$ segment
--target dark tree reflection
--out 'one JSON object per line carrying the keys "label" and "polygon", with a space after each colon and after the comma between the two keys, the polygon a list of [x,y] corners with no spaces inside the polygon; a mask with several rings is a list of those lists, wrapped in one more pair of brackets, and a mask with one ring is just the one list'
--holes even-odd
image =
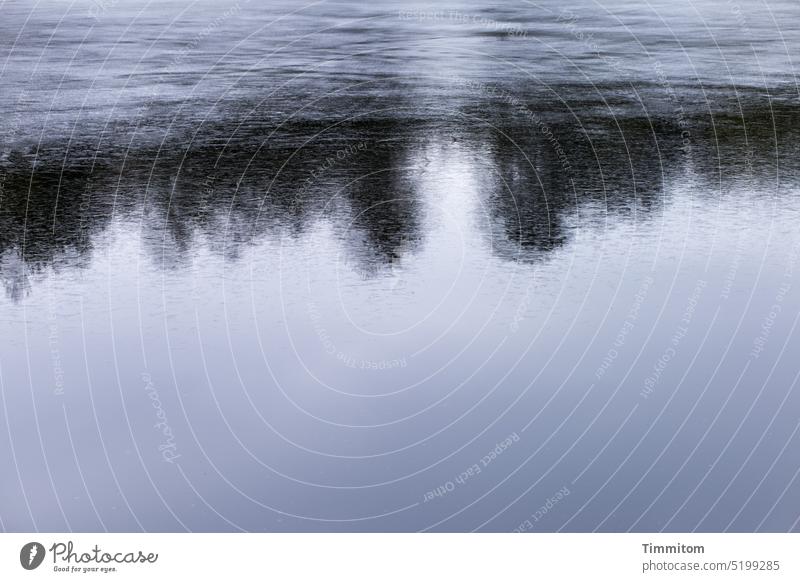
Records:
{"label": "dark tree reflection", "polygon": [[138,136],[134,125],[125,132],[63,140],[55,136],[35,149],[19,146],[2,160],[2,197],[0,201],[0,272],[7,294],[16,300],[24,296],[28,275],[52,268],[87,265],[97,238],[113,220],[126,220],[140,226],[144,243],[165,268],[175,268],[186,262],[200,238],[232,261],[244,247],[268,237],[300,237],[318,220],[328,221],[347,249],[349,259],[365,277],[374,276],[415,250],[424,238],[421,198],[411,161],[432,139],[451,139],[470,152],[491,219],[485,226],[496,253],[509,260],[535,261],[568,242],[574,227],[609,218],[640,219],[659,209],[668,193],[664,186],[677,176],[691,174],[695,183],[709,185],[696,194],[707,197],[741,180],[784,188],[797,182],[800,113],[796,106],[767,103],[740,111],[691,116],[678,122],[668,114],[599,115],[595,110],[550,112],[532,125],[518,106],[479,96],[465,106],[426,116],[407,115],[404,102],[375,115],[287,120],[283,123],[233,116],[227,125],[222,112],[187,136],[165,134],[161,143]]}

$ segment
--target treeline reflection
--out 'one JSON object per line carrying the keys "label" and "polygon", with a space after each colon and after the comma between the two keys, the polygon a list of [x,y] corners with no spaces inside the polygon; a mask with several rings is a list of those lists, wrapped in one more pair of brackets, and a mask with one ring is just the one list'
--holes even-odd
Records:
{"label": "treeline reflection", "polygon": [[189,258],[200,238],[234,261],[244,247],[270,237],[300,237],[319,220],[327,221],[349,249],[358,269],[368,278],[409,253],[424,241],[424,196],[418,177],[426,169],[425,148],[432,138],[470,152],[480,176],[481,195],[490,217],[487,227],[494,251],[509,260],[534,261],[568,242],[577,217],[601,216],[605,220],[633,220],[658,210],[665,203],[666,185],[690,172],[699,197],[714,198],[737,183],[760,184],[779,196],[799,180],[800,109],[770,104],[730,114],[696,115],[680,124],[669,117],[576,115],[571,112],[552,113],[534,128],[512,108],[489,102],[453,110],[449,116],[410,114],[401,103],[393,114],[371,115],[369,107],[353,118],[288,120],[280,125],[221,121],[224,111],[212,122],[185,128],[173,126],[158,143],[137,138],[135,130],[70,140],[55,137],[35,148],[15,147],[0,163],[0,275],[8,295],[16,300],[24,296],[29,276],[48,268],[79,268],[88,264],[99,237],[115,219],[139,225],[143,238],[165,267],[178,267]]}

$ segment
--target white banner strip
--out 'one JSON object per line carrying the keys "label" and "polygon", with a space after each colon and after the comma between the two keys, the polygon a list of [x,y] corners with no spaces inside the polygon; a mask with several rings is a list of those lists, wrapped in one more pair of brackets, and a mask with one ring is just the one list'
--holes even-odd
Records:
{"label": "white banner strip", "polygon": [[641,580],[800,581],[800,537],[796,534],[183,534],[64,534],[0,534],[0,581],[55,580],[174,581],[200,579],[350,582],[452,580],[456,581],[577,580]]}

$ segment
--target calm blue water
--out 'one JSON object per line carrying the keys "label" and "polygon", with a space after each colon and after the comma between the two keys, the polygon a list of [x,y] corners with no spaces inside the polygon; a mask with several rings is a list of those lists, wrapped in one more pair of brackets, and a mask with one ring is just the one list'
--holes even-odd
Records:
{"label": "calm blue water", "polygon": [[46,1],[0,3],[0,399],[0,528],[9,531],[475,531],[787,531],[800,529],[800,393],[797,389],[800,303],[800,116],[797,61],[800,50],[800,6],[796,1],[510,2],[479,7],[462,1],[437,5],[389,3]]}

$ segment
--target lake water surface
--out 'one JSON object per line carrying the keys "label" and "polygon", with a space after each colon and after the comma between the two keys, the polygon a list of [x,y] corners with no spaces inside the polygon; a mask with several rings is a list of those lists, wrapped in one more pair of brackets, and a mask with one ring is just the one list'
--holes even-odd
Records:
{"label": "lake water surface", "polygon": [[800,54],[800,4],[793,0],[738,3],[721,0],[469,3],[182,1],[7,1],[0,6],[0,439],[0,529],[58,531],[787,531],[800,529],[800,393],[797,389],[800,301],[800,107],[796,65]]}

